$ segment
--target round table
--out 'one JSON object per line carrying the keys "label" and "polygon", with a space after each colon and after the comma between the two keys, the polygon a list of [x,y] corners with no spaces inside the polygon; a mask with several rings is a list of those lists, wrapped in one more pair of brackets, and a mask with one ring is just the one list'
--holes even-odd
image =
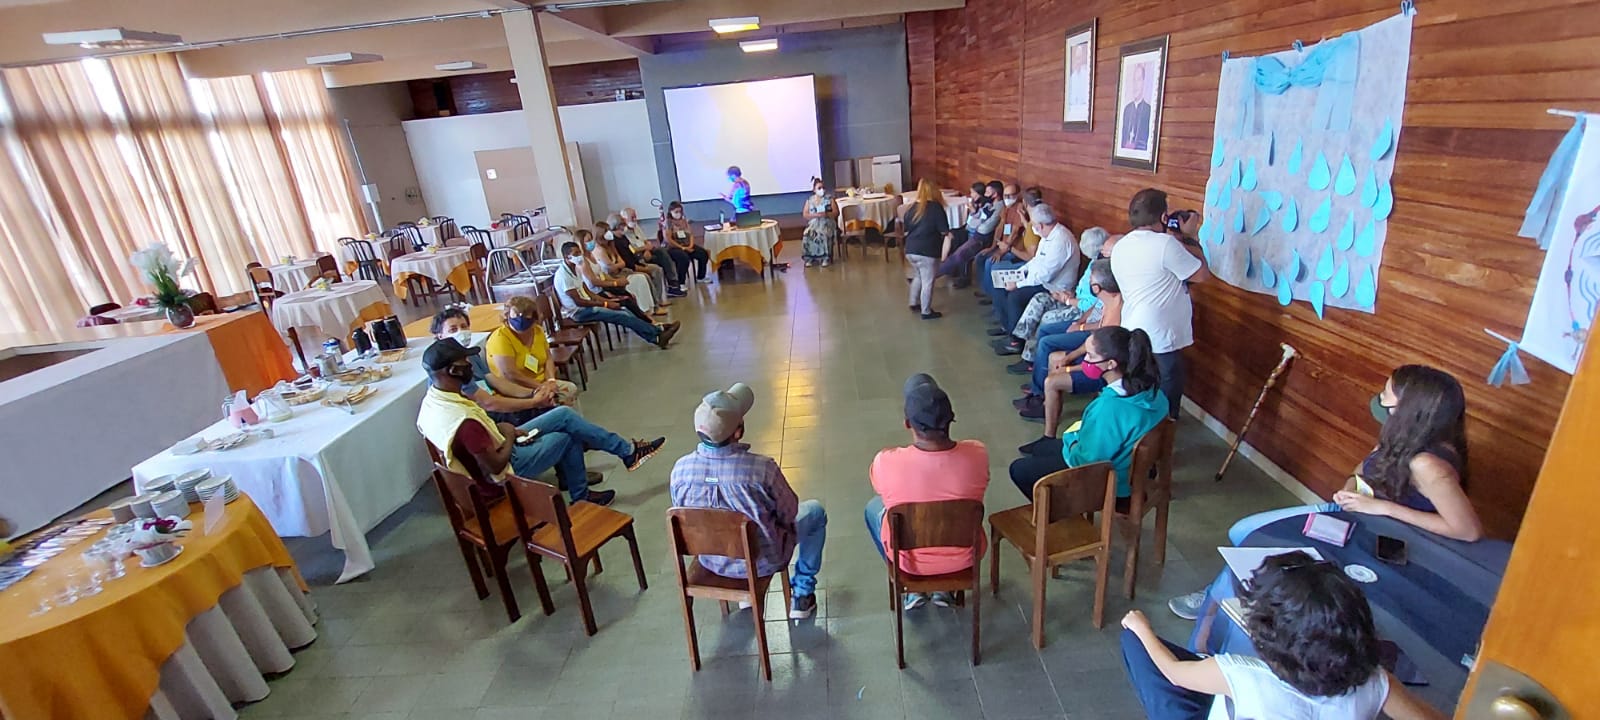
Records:
{"label": "round table", "polygon": [[464,295],[472,290],[470,270],[471,255],[469,247],[448,247],[441,249],[431,249],[396,257],[389,262],[395,295],[404,300],[408,294],[407,280],[414,275],[426,278],[436,285],[448,284]]}
{"label": "round table", "polygon": [[781,251],[781,242],[778,222],[767,218],[759,226],[748,228],[737,228],[705,231],[703,245],[709,255],[713,268],[725,260],[738,260],[759,273],[763,272],[767,263],[771,263]]}
{"label": "round table", "polygon": [[[949,227],[953,229],[962,227],[965,223],[970,210],[970,206],[966,199],[954,190],[944,189],[942,193]],[[916,192],[901,193],[902,209],[907,205],[914,203],[916,199]]]}
{"label": "round table", "polygon": [[143,569],[135,556],[126,559],[127,576],[106,582],[100,593],[33,616],[41,598],[53,595],[67,573],[83,568],[82,552],[105,535],[103,530],[64,550],[0,596],[0,656],[14,659],[0,675],[0,714],[10,718],[155,718],[182,720],[237,717],[230,704],[260,700],[269,693],[263,674],[287,672],[295,664],[290,652],[316,639],[314,610],[293,561],[268,521],[247,496],[227,505],[217,527],[207,533],[204,508],[191,505],[192,531],[178,541],[182,554],[161,566]]}
{"label": "round table", "polygon": [[317,262],[313,260],[300,260],[291,263],[269,266],[269,270],[275,287],[282,292],[292,292],[305,289],[312,282],[320,276]]}
{"label": "round table", "polygon": [[[839,226],[846,230],[852,229],[848,223],[857,222],[864,227],[887,228],[891,220],[895,219],[897,211],[902,203],[899,197],[886,194],[856,196],[855,198],[843,197],[836,200],[836,204],[839,214]],[[857,214],[858,220],[846,221],[845,216],[845,208],[858,208]]]}
{"label": "round table", "polygon": [[271,315],[273,323],[282,333],[293,327],[301,334],[302,344],[312,339],[303,331],[312,329],[325,337],[339,338],[344,343],[348,334],[358,325],[367,321],[385,318],[392,313],[386,297],[376,281],[363,280],[331,284],[329,291],[311,288],[282,296],[272,304]]}

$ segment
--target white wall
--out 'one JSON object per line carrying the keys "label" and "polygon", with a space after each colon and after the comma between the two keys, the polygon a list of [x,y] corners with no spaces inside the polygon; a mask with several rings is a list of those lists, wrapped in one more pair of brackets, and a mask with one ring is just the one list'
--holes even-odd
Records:
{"label": "white wall", "polygon": [[[329,93],[335,113],[348,123],[355,144],[352,150],[360,161],[368,182],[377,184],[380,195],[379,208],[384,225],[391,226],[401,221],[414,220],[427,213],[422,197],[413,194],[418,188],[418,179],[411,159],[405,149],[406,141],[401,122],[412,114],[412,100],[404,82],[329,89]],[[371,215],[364,202],[362,212]]]}
{"label": "white wall", "polygon": [[[430,213],[454,217],[460,225],[484,225],[491,219],[474,158],[477,151],[530,146],[528,127],[518,111],[406,121],[403,126],[423,196]],[[661,196],[644,100],[559,107],[565,140],[578,143],[590,202],[597,216],[624,206],[634,206],[642,217],[652,217],[651,200]]]}

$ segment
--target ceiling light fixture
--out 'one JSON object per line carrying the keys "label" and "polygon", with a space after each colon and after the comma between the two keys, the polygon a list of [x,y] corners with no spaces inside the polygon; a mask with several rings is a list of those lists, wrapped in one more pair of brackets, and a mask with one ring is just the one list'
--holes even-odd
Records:
{"label": "ceiling light fixture", "polygon": [[486,69],[486,64],[473,61],[454,61],[434,65],[434,69],[439,71],[454,72]]}
{"label": "ceiling light fixture", "polygon": [[183,39],[177,35],[149,31],[133,30],[117,27],[52,33],[43,33],[44,42],[49,45],[75,45],[85,48],[127,48],[179,44]]}
{"label": "ceiling light fixture", "polygon": [[712,19],[708,22],[711,29],[719,34],[728,34],[756,30],[760,28],[758,16]]}
{"label": "ceiling light fixture", "polygon": [[306,64],[314,66],[338,66],[377,62],[382,62],[385,58],[381,54],[348,52],[329,54],[306,57]]}
{"label": "ceiling light fixture", "polygon": [[777,51],[779,47],[778,41],[775,37],[770,39],[746,41],[740,42],[740,47],[743,52],[749,53]]}

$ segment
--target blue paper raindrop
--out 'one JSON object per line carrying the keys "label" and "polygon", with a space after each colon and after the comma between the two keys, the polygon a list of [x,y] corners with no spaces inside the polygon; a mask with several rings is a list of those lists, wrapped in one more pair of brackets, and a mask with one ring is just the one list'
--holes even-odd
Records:
{"label": "blue paper raindrop", "polygon": [[1308,176],[1308,185],[1312,190],[1322,191],[1328,188],[1332,180],[1332,172],[1324,154],[1319,151]]}
{"label": "blue paper raindrop", "polygon": [[1289,306],[1293,301],[1293,291],[1291,282],[1287,278],[1283,278],[1277,287],[1277,297],[1281,306]]}
{"label": "blue paper raindrop", "polygon": [[1207,182],[1205,201],[1207,207],[1217,206],[1219,200],[1219,185],[1216,181]]}
{"label": "blue paper raindrop", "polygon": [[1331,282],[1330,289],[1334,296],[1341,298],[1345,296],[1349,291],[1350,287],[1350,270],[1347,262],[1341,261],[1337,270]]}
{"label": "blue paper raindrop", "polygon": [[1349,196],[1356,190],[1356,173],[1347,154],[1341,160],[1340,167],[1334,182],[1334,190],[1340,196]]}
{"label": "blue paper raindrop", "polygon": [[1271,219],[1271,211],[1264,205],[1259,210],[1256,219],[1250,229],[1250,234],[1254,235],[1257,234],[1269,224]]}
{"label": "blue paper raindrop", "polygon": [[1374,169],[1369,167],[1367,175],[1361,189],[1360,200],[1362,206],[1368,208],[1372,208],[1376,202],[1378,194],[1378,186],[1375,174]]}
{"label": "blue paper raindrop", "polygon": [[1235,233],[1242,234],[1245,230],[1245,209],[1241,206],[1234,214],[1234,219],[1233,228]]}
{"label": "blue paper raindrop", "polygon": [[1267,165],[1270,166],[1274,165],[1275,161],[1275,133],[1269,131],[1269,137],[1267,145]]}
{"label": "blue paper raindrop", "polygon": [[1312,284],[1309,289],[1309,300],[1319,319],[1324,318],[1325,295],[1326,290],[1323,283],[1319,281]]}
{"label": "blue paper raindrop", "polygon": [[1291,175],[1298,175],[1303,163],[1303,140],[1297,139],[1294,148],[1288,161],[1287,171]]}
{"label": "blue paper raindrop", "polygon": [[1375,278],[1373,269],[1369,267],[1364,271],[1356,288],[1355,299],[1359,306],[1367,308],[1373,307],[1375,303],[1376,289]]}
{"label": "blue paper raindrop", "polygon": [[1248,191],[1252,191],[1256,189],[1258,179],[1256,162],[1255,158],[1251,158],[1244,172],[1241,182],[1241,188]]}
{"label": "blue paper raindrop", "polygon": [[1253,278],[1256,272],[1255,263],[1253,256],[1253,249],[1248,247],[1246,249],[1246,258],[1244,263],[1245,275],[1246,278]]}
{"label": "blue paper raindrop", "polygon": [[1231,171],[1230,180],[1230,186],[1236,189],[1240,187],[1242,182],[1242,160],[1236,159]]}
{"label": "blue paper raindrop", "polygon": [[1225,159],[1225,155],[1223,137],[1217,133],[1214,142],[1213,152],[1210,165],[1214,168],[1221,167]]}
{"label": "blue paper raindrop", "polygon": [[1347,215],[1347,221],[1343,226],[1338,236],[1337,242],[1337,246],[1340,251],[1349,251],[1353,246],[1355,239],[1355,222],[1354,213],[1352,212]]}
{"label": "blue paper raindrop", "polygon": [[1334,263],[1333,245],[1326,245],[1319,258],[1315,271],[1316,278],[1320,280],[1328,280],[1333,276],[1335,268]]}
{"label": "blue paper raindrop", "polygon": [[1370,153],[1370,158],[1373,162],[1377,162],[1387,155],[1393,146],[1393,137],[1394,133],[1392,120],[1388,120],[1383,128],[1375,140]]}
{"label": "blue paper raindrop", "polygon": [[1303,271],[1301,259],[1297,249],[1291,252],[1291,258],[1289,263],[1279,276],[1287,282],[1291,284],[1300,280]]}
{"label": "blue paper raindrop", "polygon": [[1221,211],[1225,211],[1229,209],[1231,205],[1231,198],[1232,190],[1225,178],[1221,178],[1218,193],[1217,201],[1215,207]]}
{"label": "blue paper raindrop", "polygon": [[1259,194],[1266,206],[1273,211],[1277,211],[1281,209],[1283,205],[1284,197],[1281,192],[1273,191],[1261,191]]}
{"label": "blue paper raindrop", "polygon": [[1378,193],[1375,204],[1373,208],[1374,218],[1379,221],[1386,220],[1392,212],[1394,205],[1394,200],[1392,192],[1392,185],[1388,182],[1384,182],[1378,186]]}
{"label": "blue paper raindrop", "polygon": [[1331,222],[1332,204],[1331,206],[1331,197],[1325,199],[1312,214],[1308,220],[1308,227],[1312,232],[1319,233],[1326,231]]}
{"label": "blue paper raindrop", "polygon": [[1262,282],[1265,287],[1271,288],[1277,285],[1277,274],[1268,261],[1264,259],[1260,261],[1260,270]]}
{"label": "blue paper raindrop", "polygon": [[1376,252],[1376,243],[1375,222],[1370,221],[1359,233],[1356,237],[1354,244],[1354,249],[1360,257],[1370,257]]}
{"label": "blue paper raindrop", "polygon": [[1280,222],[1280,225],[1284,233],[1290,233],[1294,232],[1298,225],[1298,212],[1297,205],[1293,197],[1286,198],[1286,204],[1284,212]]}

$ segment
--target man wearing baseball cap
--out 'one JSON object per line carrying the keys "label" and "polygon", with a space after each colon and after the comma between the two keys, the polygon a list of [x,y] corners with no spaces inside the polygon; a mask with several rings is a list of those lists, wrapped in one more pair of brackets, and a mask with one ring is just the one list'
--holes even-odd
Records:
{"label": "man wearing baseball cap", "polygon": [[[741,382],[725,390],[706,395],[694,413],[695,429],[700,441],[694,452],[679,459],[671,473],[670,494],[674,507],[729,509],[743,513],[757,525],[761,546],[755,571],[759,577],[769,576],[788,566],[791,556],[797,556],[791,582],[793,599],[789,614],[790,619],[809,619],[816,610],[815,588],[824,546],[827,517],[822,505],[814,499],[800,502],[774,459],[750,451],[750,445],[743,443],[746,416],[755,401],[752,389]],[[743,560],[717,556],[699,556],[702,567],[728,578],[746,578],[748,571]]]}
{"label": "man wearing baseball cap", "polygon": [[[573,502],[586,501],[608,506],[616,496],[614,491],[589,491],[581,441],[558,431],[541,432],[525,445],[515,443],[521,431],[508,423],[495,423],[483,408],[462,394],[462,387],[474,378],[470,358],[480,352],[479,348],[467,348],[453,338],[436,341],[424,351],[423,364],[433,382],[422,401],[417,422],[418,431],[443,455],[447,467],[457,473],[500,482],[510,473],[531,479],[553,467]],[[479,470],[476,476],[469,468]]]}
{"label": "man wearing baseball cap", "polygon": [[[870,465],[869,478],[877,495],[865,507],[865,523],[881,556],[891,549],[885,522],[888,508],[907,503],[971,500],[982,502],[989,480],[989,459],[984,444],[976,440],[953,441],[949,432],[955,416],[950,399],[931,376],[920,373],[910,377],[903,388],[905,426],[911,433],[912,445],[881,450]],[[939,547],[905,551],[899,555],[900,570],[919,575],[936,575],[959,572],[972,566],[971,549]],[[927,603],[930,598],[920,593],[908,593],[903,608],[910,611]],[[953,602],[947,593],[934,593],[931,598],[935,605],[948,606]]]}

